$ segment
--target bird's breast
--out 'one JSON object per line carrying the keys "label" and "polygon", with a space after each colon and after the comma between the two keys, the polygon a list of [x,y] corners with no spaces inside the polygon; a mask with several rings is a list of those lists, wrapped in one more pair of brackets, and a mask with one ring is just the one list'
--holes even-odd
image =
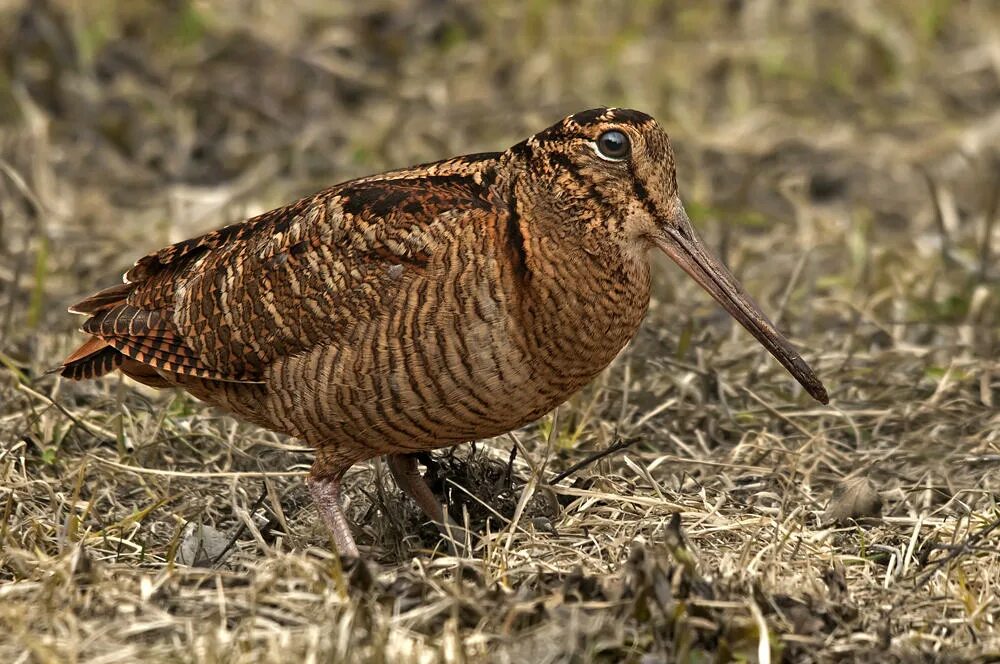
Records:
{"label": "bird's breast", "polygon": [[421,270],[390,266],[399,287],[385,301],[380,315],[357,319],[347,336],[276,364],[269,377],[281,399],[267,405],[275,428],[303,438],[315,445],[336,448],[354,460],[391,452],[429,449],[498,435],[539,418],[592,380],[631,339],[645,312],[650,292],[647,265],[588,265],[573,261],[524,274],[511,269],[507,257],[485,238],[481,247],[470,237],[440,255],[438,261]]}
{"label": "bird's breast", "polygon": [[520,330],[540,381],[546,383],[564,399],[582,387],[609,364],[634,335],[647,310],[649,298],[649,270],[647,261],[610,260],[604,257],[582,254],[550,261],[548,272],[533,275],[524,290],[518,313]]}

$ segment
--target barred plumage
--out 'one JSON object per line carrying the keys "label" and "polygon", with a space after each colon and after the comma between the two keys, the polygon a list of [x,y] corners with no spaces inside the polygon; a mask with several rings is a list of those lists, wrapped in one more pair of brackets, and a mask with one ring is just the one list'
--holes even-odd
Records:
{"label": "barred plumage", "polygon": [[344,555],[358,553],[339,505],[339,479],[350,464],[384,454],[400,484],[438,524],[446,518],[415,469],[412,453],[500,434],[536,419],[586,384],[609,363],[634,334],[646,311],[649,295],[648,249],[660,246],[707,289],[783,363],[818,400],[827,399],[821,383],[719,263],[704,251],[679,202],[672,154],[667,137],[650,116],[624,109],[596,109],[576,114],[501,153],[476,154],[377,175],[341,184],[254,218],[166,248],[140,259],[120,284],[87,298],[71,310],[89,316],[82,329],[92,337],[62,365],[62,375],[78,380],[117,370],[155,387],[176,386],[265,427],[302,438],[318,450],[310,481],[314,496]]}

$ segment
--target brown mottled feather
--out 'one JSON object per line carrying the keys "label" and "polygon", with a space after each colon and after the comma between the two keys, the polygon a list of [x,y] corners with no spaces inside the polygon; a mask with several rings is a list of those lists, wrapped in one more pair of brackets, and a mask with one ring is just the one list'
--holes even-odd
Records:
{"label": "brown mottled feather", "polygon": [[[695,241],[677,194],[672,152],[666,135],[649,116],[625,109],[596,109],[576,114],[501,153],[471,155],[385,173],[337,185],[289,205],[146,255],[125,274],[125,282],[81,301],[71,310],[89,315],[82,329],[92,337],[62,365],[63,376],[89,378],[117,368],[149,386],[177,386],[251,421],[300,438],[318,448],[312,476],[334,488],[318,497],[342,545],[354,547],[336,503],[336,481],[352,463],[383,454],[404,454],[498,435],[538,418],[586,384],[611,361],[634,334],[646,310],[650,291],[648,251],[667,230]],[[633,152],[629,159],[607,158],[596,151],[598,137],[609,131],[628,133]]]}
{"label": "brown mottled feather", "polygon": [[[437,183],[433,189],[419,173],[400,171],[398,181],[385,182],[382,175],[329,189],[290,205],[161,250],[140,259],[125,275],[125,284],[109,288],[73,306],[72,311],[92,314],[81,329],[106,340],[125,356],[169,373],[223,381],[258,382],[264,368],[279,356],[299,353],[334,336],[355,318],[377,308],[378,289],[393,280],[386,267],[401,263],[417,269],[428,263],[428,239],[411,229],[436,208],[456,209],[456,203],[475,210],[488,207],[471,183]],[[393,226],[377,224],[379,215],[392,214]],[[447,162],[436,165],[441,179],[449,176]],[[396,210],[395,206],[409,197],[414,201]],[[466,163],[456,159],[452,171]]]}
{"label": "brown mottled feather", "polygon": [[109,344],[101,338],[91,336],[86,341],[64,360],[64,365],[77,364],[108,348]]}
{"label": "brown mottled feather", "polygon": [[[477,154],[374,176],[339,185],[257,217],[168,247],[142,258],[125,274],[125,283],[91,297],[75,309],[92,313],[82,329],[103,339],[125,357],[156,370],[160,376],[238,414],[321,445],[324,439],[341,436],[333,455],[337,465],[386,449],[444,445],[502,432],[539,415],[586,382],[613,358],[642,318],[648,296],[648,270],[644,261],[612,256],[613,262],[579,284],[587,295],[565,291],[567,272],[554,261],[553,246],[535,228],[515,188],[524,155],[516,148],[506,153]],[[602,331],[602,343],[581,348],[573,341],[594,328],[594,321],[579,321],[584,300],[622,280],[635,285],[608,304],[625,310],[618,329]],[[576,264],[594,250],[578,241],[569,253]],[[404,420],[394,424],[387,410],[389,400],[398,400]],[[526,301],[518,291],[530,283],[537,287],[538,301]],[[489,402],[513,402],[510,412],[489,413]],[[262,390],[224,388],[231,383],[259,383]],[[470,395],[462,395],[465,382],[480,386]],[[360,442],[374,430],[382,440]],[[533,356],[541,356],[545,367],[532,367]],[[554,186],[558,174],[546,168]]]}
{"label": "brown mottled feather", "polygon": [[131,359],[127,359],[121,364],[120,369],[124,374],[133,379],[148,386],[160,389],[174,387],[176,383],[166,378],[155,369],[150,366]]}
{"label": "brown mottled feather", "polygon": [[81,380],[90,379],[108,373],[121,366],[125,357],[105,341],[97,337],[91,337],[73,353],[64,360],[62,371],[62,375],[75,380]]}
{"label": "brown mottled feather", "polygon": [[70,313],[85,314],[95,314],[101,311],[119,304],[124,300],[133,288],[132,284],[124,283],[103,290],[75,304],[69,309]]}

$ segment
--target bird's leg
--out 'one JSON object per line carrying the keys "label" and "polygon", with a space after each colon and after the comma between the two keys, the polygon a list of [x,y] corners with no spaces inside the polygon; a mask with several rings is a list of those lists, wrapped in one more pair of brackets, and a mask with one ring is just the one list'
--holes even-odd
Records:
{"label": "bird's leg", "polygon": [[441,502],[431,489],[419,471],[416,455],[410,454],[390,454],[385,457],[390,470],[399,488],[407,495],[414,500],[428,518],[435,523],[445,536],[453,553],[457,553],[462,547],[465,531],[443,510]]}
{"label": "bird's leg", "polygon": [[441,503],[430,488],[425,479],[420,473],[415,455],[407,454],[390,454],[385,457],[390,470],[399,488],[417,503],[427,517],[439,526],[445,523],[446,517]]}
{"label": "bird's leg", "polygon": [[321,516],[333,535],[335,544],[341,557],[350,558],[359,558],[359,552],[350,529],[350,525],[343,511],[341,500],[341,480],[344,473],[339,473],[332,475],[316,475],[314,466],[314,471],[306,480],[309,490]]}

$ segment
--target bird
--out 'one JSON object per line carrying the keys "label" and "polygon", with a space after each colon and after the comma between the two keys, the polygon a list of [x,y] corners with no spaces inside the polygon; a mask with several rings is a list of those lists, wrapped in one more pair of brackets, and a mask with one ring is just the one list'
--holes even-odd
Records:
{"label": "bird", "polygon": [[828,403],[827,391],[816,374],[700,238],[685,211],[678,189],[674,154],[667,134],[652,116],[632,109],[600,107],[575,113],[503,151],[471,154],[346,181],[253,218],[177,243],[140,258],[117,285],[102,290],[69,308],[87,317],[81,329],[89,338],[55,370],[70,380],[90,379],[116,371],[153,388],[179,388],[246,421],[305,441],[316,453],[305,483],[341,557],[357,559],[360,554],[342,505],[342,477],[353,464],[383,456],[397,484],[439,528],[450,520],[419,470],[418,457],[432,450],[497,436],[537,420],[593,380],[634,337],[648,308],[651,286],[650,252],[657,249],[667,254],[767,349],[816,401]]}

